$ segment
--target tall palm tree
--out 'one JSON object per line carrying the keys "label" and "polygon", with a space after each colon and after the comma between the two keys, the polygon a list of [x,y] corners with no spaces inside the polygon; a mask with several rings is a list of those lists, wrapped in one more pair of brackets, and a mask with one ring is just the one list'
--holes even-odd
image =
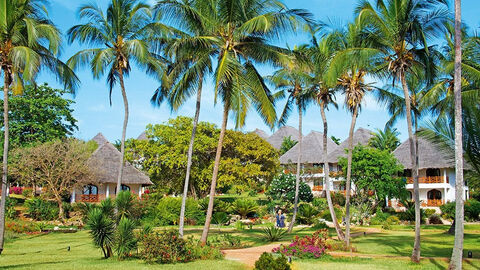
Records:
{"label": "tall palm tree", "polygon": [[4,80],[4,136],[3,159],[0,210],[0,254],[3,250],[5,222],[5,210],[8,182],[8,150],[9,146],[8,99],[8,93],[10,89],[15,94],[22,94],[24,83],[35,83],[35,79],[38,73],[43,68],[47,68],[61,80],[65,87],[74,93],[79,82],[73,71],[57,58],[61,45],[61,36],[59,31],[48,18],[45,6],[46,1],[32,0],[0,0],[0,66]]}
{"label": "tall palm tree", "polygon": [[[311,21],[311,15],[303,10],[290,10],[282,2],[274,0],[263,1],[259,0],[238,0],[234,1],[214,0],[210,1],[192,0],[187,2],[192,10],[200,16],[205,23],[204,28],[206,30],[202,36],[196,36],[177,42],[177,46],[183,46],[191,48],[198,46],[205,46],[214,48],[214,54],[217,62],[214,75],[215,102],[219,97],[223,104],[223,118],[216,152],[205,225],[201,237],[201,243],[206,243],[210,226],[213,209],[213,205],[224,137],[228,119],[229,112],[233,112],[235,119],[235,127],[243,127],[247,113],[252,106],[259,112],[265,122],[272,127],[276,120],[275,109],[273,103],[273,97],[256,68],[254,63],[262,63],[279,66],[286,63],[288,59],[288,54],[284,49],[268,44],[267,40],[274,38],[279,38],[282,33],[296,29],[299,19]],[[179,13],[179,21],[186,17]]]}
{"label": "tall palm tree", "polygon": [[[168,19],[178,26],[179,29],[184,31],[180,37],[168,41],[165,50],[167,55],[174,60],[173,64],[161,87],[156,91],[152,98],[152,103],[159,106],[166,97],[170,105],[173,110],[178,110],[190,96],[196,92],[196,105],[192,131],[187,154],[187,166],[186,170],[180,215],[179,228],[179,235],[183,238],[184,230],[185,210],[190,178],[193,152],[196,130],[198,125],[201,102],[202,89],[204,78],[212,72],[212,60],[216,52],[216,48],[210,44],[203,44],[194,47],[184,46],[178,46],[178,44],[185,44],[192,37],[199,38],[209,31],[203,26],[207,25],[200,13],[191,5],[198,5],[199,2],[170,1],[168,2],[159,1],[155,7],[156,12],[163,12],[168,15]],[[177,21],[179,17],[182,18],[182,23]]]}
{"label": "tall palm tree", "polygon": [[310,88],[311,78],[307,58],[307,46],[302,46],[292,51],[292,60],[287,66],[275,71],[273,75],[268,77],[268,80],[272,82],[278,89],[282,91],[282,96],[287,95],[287,101],[279,119],[279,125],[285,125],[289,116],[293,106],[296,106],[298,111],[298,121],[299,137],[298,142],[299,150],[297,158],[297,164],[295,190],[294,205],[292,218],[288,228],[288,232],[292,232],[298,209],[300,177],[302,153],[302,119],[307,107],[313,100],[314,95]]}
{"label": "tall palm tree", "polygon": [[121,155],[117,180],[117,193],[121,191],[121,185],[123,173],[126,131],[128,122],[129,112],[128,101],[124,82],[124,78],[129,75],[132,62],[145,69],[147,73],[159,77],[163,68],[163,63],[155,52],[158,36],[165,36],[171,32],[169,28],[155,21],[149,5],[135,0],[111,0],[105,13],[97,6],[90,4],[81,6],[78,11],[80,18],[87,21],[85,24],[76,25],[68,30],[69,43],[76,41],[82,44],[96,45],[100,47],[86,49],[79,51],[68,60],[68,65],[75,69],[82,65],[90,65],[94,78],[98,79],[108,71],[107,82],[109,86],[110,102],[113,87],[119,82],[124,105],[124,117],[120,149]]}
{"label": "tall palm tree", "polygon": [[456,200],[455,225],[455,239],[449,269],[462,269],[463,242],[464,238],[464,210],[463,191],[464,187],[463,170],[463,155],[462,120],[462,39],[461,0],[455,0],[455,59],[454,63],[455,68],[454,83],[454,101],[455,111],[454,115],[455,123],[455,161],[456,165],[455,196]]}
{"label": "tall palm tree", "polygon": [[345,242],[347,246],[350,246],[350,213],[351,179],[351,169],[353,149],[353,135],[357,119],[365,93],[373,88],[373,85],[365,82],[365,76],[370,73],[371,67],[370,63],[372,55],[369,50],[370,42],[363,34],[362,29],[358,24],[351,23],[344,29],[340,29],[332,33],[332,38],[337,44],[337,50],[334,55],[327,76],[329,82],[337,81],[337,87],[344,92],[346,108],[352,113],[352,118],[349,132],[347,160],[346,187],[346,219]]}
{"label": "tall palm tree", "polygon": [[442,30],[448,15],[448,10],[440,6],[439,3],[445,3],[445,0],[376,0],[374,6],[368,1],[362,1],[356,11],[358,15],[357,21],[365,27],[365,31],[370,34],[369,38],[373,40],[378,52],[375,58],[378,64],[379,73],[381,77],[389,77],[395,80],[400,80],[403,89],[405,100],[405,108],[409,138],[412,167],[412,175],[414,179],[415,223],[415,241],[411,258],[415,262],[419,262],[420,258],[420,208],[417,157],[415,142],[415,135],[412,130],[411,105],[409,91],[406,79],[407,74],[412,73],[412,66],[419,66],[425,71],[427,80],[433,80],[435,69],[429,55],[429,48],[427,43],[432,37],[436,37]]}
{"label": "tall palm tree", "polygon": [[[328,110],[328,106],[331,105],[338,109],[337,103],[335,101],[336,88],[328,85],[325,78],[328,71],[332,53],[334,50],[335,46],[329,36],[323,37],[319,42],[315,36],[316,33],[312,33],[312,41],[309,47],[310,60],[313,68],[312,77],[312,85],[316,101],[320,107],[320,111],[323,123],[323,142],[324,178],[327,202],[333,223],[339,239],[344,241],[344,234],[339,224],[335,213],[330,191],[329,167],[328,158],[328,125],[325,110]],[[318,28],[315,32],[319,32]]]}
{"label": "tall palm tree", "polygon": [[399,133],[396,128],[387,128],[384,130],[377,129],[377,131],[374,135],[370,140],[369,142],[369,146],[376,148],[380,150],[386,150],[390,152],[392,152],[400,145],[400,141],[398,138]]}

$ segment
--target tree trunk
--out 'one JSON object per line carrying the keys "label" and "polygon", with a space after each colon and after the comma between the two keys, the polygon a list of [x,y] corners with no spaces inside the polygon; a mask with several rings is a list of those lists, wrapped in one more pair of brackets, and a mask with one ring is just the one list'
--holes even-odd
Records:
{"label": "tree trunk", "polygon": [[327,120],[325,112],[325,105],[322,101],[320,104],[321,115],[323,122],[324,131],[323,132],[323,146],[324,168],[324,175],[326,195],[328,205],[332,220],[339,240],[343,241],[345,237],[341,228],[338,222],[334,209],[333,203],[331,198],[330,189],[329,171],[328,156],[328,152],[327,145],[328,135],[327,137],[328,131]]}
{"label": "tree trunk", "polygon": [[56,195],[55,198],[57,202],[59,208],[59,212],[58,215],[59,221],[63,223],[64,219],[64,211],[62,205],[62,200],[60,196],[58,195]]}
{"label": "tree trunk", "polygon": [[120,151],[121,155],[119,166],[119,171],[118,176],[117,183],[116,196],[121,190],[121,186],[123,174],[124,162],[125,144],[126,132],[128,121],[129,114],[128,105],[128,101],[127,97],[124,82],[123,71],[120,67],[119,72],[119,78],[121,89],[121,91],[124,103],[124,119],[122,133],[121,143],[121,147]]}
{"label": "tree trunk", "polygon": [[199,80],[199,84],[197,92],[196,109],[193,124],[192,132],[188,150],[187,157],[187,166],[183,192],[181,208],[179,226],[179,234],[182,238],[184,234],[184,225],[185,213],[186,201],[188,193],[189,181],[191,169],[193,151],[195,136],[199,118],[201,99],[201,92],[202,88],[203,76],[200,76]]}
{"label": "tree trunk", "polygon": [[351,182],[351,168],[352,164],[353,146],[353,136],[357,118],[358,112],[358,106],[355,106],[352,116],[352,119],[349,134],[348,149],[347,162],[346,195],[346,199],[345,203],[346,211],[346,228],[345,243],[348,249],[350,246],[350,204]]}
{"label": "tree trunk", "polygon": [[216,183],[219,169],[219,165],[220,161],[224,138],[227,125],[229,109],[229,104],[226,102],[224,106],[223,119],[220,133],[217,147],[214,166],[211,185],[209,201],[205,223],[200,241],[200,245],[205,245],[207,240],[210,225],[213,211],[215,193],[216,189]]}
{"label": "tree trunk", "polygon": [[4,90],[3,88],[4,96],[4,110],[3,114],[4,118],[4,140],[3,157],[2,178],[2,182],[1,186],[2,190],[1,192],[0,209],[0,255],[3,251],[4,243],[5,221],[6,202],[8,183],[7,174],[8,176],[8,158],[9,136],[9,129],[8,112],[9,110],[8,105],[8,101],[9,77],[8,73],[4,69]]}
{"label": "tree trunk", "polygon": [[300,105],[299,106],[299,139],[298,143],[299,147],[299,151],[297,161],[296,181],[295,186],[295,191],[294,206],[293,213],[291,221],[289,225],[288,232],[292,232],[295,223],[296,217],[298,210],[299,190],[300,180],[301,158],[302,158],[302,109]]}
{"label": "tree trunk", "polygon": [[456,167],[455,190],[456,209],[455,216],[455,239],[449,269],[462,269],[463,242],[464,238],[464,202],[463,197],[464,190],[463,167],[463,160],[462,115],[461,81],[461,63],[462,59],[461,40],[461,0],[455,0],[455,64],[454,87],[455,113],[455,159]]}
{"label": "tree trunk", "polygon": [[415,212],[415,237],[414,246],[412,252],[411,260],[414,262],[420,262],[420,228],[421,224],[420,207],[419,191],[418,174],[417,153],[416,148],[416,134],[413,133],[411,102],[410,97],[410,93],[405,79],[405,75],[402,71],[400,77],[404,93],[405,100],[406,112],[407,125],[409,137],[410,150],[412,166],[412,171],[414,190]]}

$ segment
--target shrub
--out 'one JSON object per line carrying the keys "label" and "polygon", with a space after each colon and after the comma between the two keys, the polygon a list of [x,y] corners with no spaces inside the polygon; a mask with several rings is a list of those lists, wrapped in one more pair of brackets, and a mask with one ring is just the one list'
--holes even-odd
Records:
{"label": "shrub", "polygon": [[385,222],[390,216],[390,214],[389,213],[385,213],[383,212],[379,209],[378,208],[374,216],[370,219],[370,225],[383,225]]}
{"label": "shrub", "polygon": [[271,242],[279,241],[287,232],[285,229],[279,228],[274,226],[271,226],[263,228],[262,232],[263,236],[266,241]]}
{"label": "shrub", "polygon": [[229,222],[230,218],[230,217],[227,213],[223,212],[214,212],[212,216],[212,224],[216,224],[219,226],[221,226]]}
{"label": "shrub", "polygon": [[137,247],[137,240],[133,232],[135,225],[133,221],[125,217],[122,217],[119,222],[116,232],[115,237],[115,249],[119,258],[121,259],[131,255],[131,251]]}
{"label": "shrub", "polygon": [[328,204],[326,199],[324,198],[314,198],[312,202],[312,205],[318,209],[320,211],[322,211],[328,208]]}
{"label": "shrub", "polygon": [[[179,223],[179,218],[181,206],[181,202],[182,198],[164,197],[158,203],[156,208],[155,219],[155,223],[160,226],[169,225],[175,225]],[[190,224],[203,223],[205,219],[204,213],[200,210],[197,202],[193,198],[188,198],[186,202],[185,215],[186,220],[189,221]]]}
{"label": "shrub", "polygon": [[[229,213],[230,211],[231,206],[230,203],[222,199],[218,198],[214,198],[214,203],[213,212],[224,212]],[[209,198],[207,197],[199,201],[198,204],[199,209],[206,213],[208,208]],[[233,198],[228,198],[231,199],[233,202]]]}
{"label": "shrub", "polygon": [[393,225],[398,225],[400,223],[400,219],[396,216],[392,215],[393,216],[389,216],[386,220],[386,222],[388,222]]}
{"label": "shrub", "polygon": [[17,216],[17,211],[15,208],[15,200],[13,200],[9,197],[6,197],[6,210],[5,208],[6,214],[5,212],[6,218],[11,219],[15,219]]}
{"label": "shrub", "polygon": [[117,218],[120,219],[126,217],[131,217],[132,211],[134,205],[134,201],[135,199],[130,191],[124,190],[125,191],[120,191],[117,195],[115,199],[115,205],[117,209]]}
{"label": "shrub", "polygon": [[427,219],[429,220],[429,224],[443,224],[443,223],[440,216],[437,214],[433,214]]}
{"label": "shrub", "polygon": [[474,221],[479,220],[480,210],[480,202],[474,199],[470,199],[465,202],[465,217],[469,220]]}
{"label": "shrub", "polygon": [[255,270],[290,270],[291,268],[287,261],[286,257],[282,255],[282,256],[275,258],[270,253],[264,252],[260,257],[255,263]]}
{"label": "shrub", "polygon": [[[411,221],[409,222],[415,221],[415,202],[411,201],[404,201],[401,203],[405,206],[406,210],[406,211],[399,213],[399,218],[402,220],[407,221]],[[421,222],[422,224],[425,223],[426,216],[425,211],[425,210],[421,208],[420,210]]]}
{"label": "shrub", "polygon": [[143,250],[141,255],[144,260],[149,263],[153,263],[155,262],[164,264],[165,263],[171,263],[186,262],[194,260],[194,255],[184,239],[180,238],[176,231],[166,231],[161,233],[156,232],[143,236],[142,239]]}
{"label": "shrub", "polygon": [[444,204],[440,206],[440,209],[442,213],[442,216],[446,219],[454,219],[455,217],[455,202],[451,202]]}
{"label": "shrub", "polygon": [[242,247],[241,238],[230,234],[225,234],[221,235],[216,235],[209,237],[208,244],[214,247],[221,248],[235,248]]}
{"label": "shrub", "polygon": [[23,188],[21,187],[12,186],[11,188],[10,186],[9,193],[10,194],[12,194],[21,195],[23,191]]}
{"label": "shrub", "polygon": [[22,194],[25,198],[32,197],[33,197],[33,189],[23,189]]}
{"label": "shrub", "polygon": [[38,220],[53,220],[57,218],[58,216],[58,207],[55,203],[38,198],[32,198],[34,199],[27,200],[25,203],[26,211],[27,215],[33,219]]}
{"label": "shrub", "polygon": [[329,228],[327,224],[325,222],[321,221],[320,221],[317,220],[312,227],[313,229],[318,230],[323,229],[327,229]]}
{"label": "shrub", "polygon": [[245,218],[250,215],[255,213],[258,209],[258,205],[257,204],[254,200],[248,199],[238,199],[232,203],[232,208],[233,212],[239,215],[243,218]]}
{"label": "shrub", "polygon": [[38,227],[36,223],[34,222],[15,220],[16,221],[10,220],[12,221],[6,221],[5,227],[6,231],[10,231],[12,232],[21,234],[22,233],[30,233],[39,232]]}
{"label": "shrub", "polygon": [[105,258],[112,257],[112,248],[114,244],[115,232],[115,224],[113,220],[105,215],[103,213],[100,209],[96,208],[90,211],[88,215],[88,220],[87,224],[90,229],[90,233],[93,239],[94,245],[102,249]]}
{"label": "shrub", "polygon": [[297,216],[298,220],[301,224],[305,224],[310,225],[314,223],[316,218],[318,217],[319,213],[317,209],[311,205],[307,203],[300,203],[298,207],[298,212]]}
{"label": "shrub", "polygon": [[384,230],[390,230],[392,229],[392,225],[389,221],[385,221],[382,223],[382,227],[380,227]]}
{"label": "shrub", "polygon": [[343,193],[337,192],[332,192],[331,194],[332,202],[334,205],[345,206],[345,204],[346,200],[345,195],[341,194]]}
{"label": "shrub", "polygon": [[83,223],[87,223],[88,221],[88,216],[90,212],[98,207],[97,204],[87,203],[84,202],[80,203],[74,204],[73,209],[80,212],[81,214]]}
{"label": "shrub", "polygon": [[[320,214],[320,218],[324,219],[328,221],[332,221],[332,218],[329,210],[327,209]],[[335,206],[334,209],[337,219],[337,221],[340,221],[342,219],[343,215],[342,210],[339,206]]]}
{"label": "shrub", "polygon": [[235,228],[240,231],[244,230],[245,228],[245,224],[240,221],[237,221],[235,224]]}
{"label": "shrub", "polygon": [[[286,200],[292,203],[294,202],[295,194],[295,187],[296,179],[295,175],[291,174],[284,174],[282,173],[274,178],[267,191],[266,194],[275,200],[279,200],[284,201]],[[313,199],[313,195],[309,186],[305,182],[300,182],[299,191],[299,201],[311,202]]]}
{"label": "shrub", "polygon": [[207,246],[209,245],[202,246],[192,240],[188,243],[188,249],[191,251],[191,255],[193,259],[207,260],[214,260],[223,258],[223,254],[219,248],[215,247]]}
{"label": "shrub", "polygon": [[436,213],[435,209],[425,209],[425,214],[428,218],[429,217],[434,214]]}
{"label": "shrub", "polygon": [[314,233],[310,236],[305,236],[301,238],[297,235],[293,241],[293,242],[286,246],[281,244],[279,247],[273,249],[272,252],[278,253],[282,254],[286,256],[295,256],[301,258],[318,258],[322,256],[326,251],[328,247],[327,243],[328,229],[323,229]]}
{"label": "shrub", "polygon": [[100,203],[100,208],[103,214],[110,218],[114,219],[115,215],[114,210],[115,212],[115,205],[114,201],[110,198],[107,198]]}

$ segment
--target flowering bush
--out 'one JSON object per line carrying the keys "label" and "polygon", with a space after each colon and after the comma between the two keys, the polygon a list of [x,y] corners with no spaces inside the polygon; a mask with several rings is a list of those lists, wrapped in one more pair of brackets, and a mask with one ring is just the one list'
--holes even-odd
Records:
{"label": "flowering bush", "polygon": [[15,194],[19,195],[22,194],[23,190],[23,188],[21,187],[12,186],[11,188],[10,186],[9,193],[10,194]]}
{"label": "flowering bush", "polygon": [[278,247],[273,249],[272,252],[281,254],[287,256],[293,256],[301,258],[318,258],[325,254],[327,249],[329,249],[329,245],[327,243],[328,229],[323,229],[314,233],[310,236],[305,236],[301,238],[297,235],[291,244],[287,245],[281,245]]}
{"label": "flowering bush", "polygon": [[11,220],[13,221],[7,221],[5,225],[7,231],[9,231],[17,233],[25,233],[29,234],[41,231],[39,229],[39,228],[36,223],[32,222],[25,221],[21,221],[17,220],[15,221]]}
{"label": "flowering bush", "polygon": [[[295,175],[291,174],[284,174],[282,173],[274,178],[267,191],[266,195],[276,200],[280,200],[284,201],[286,200],[292,203],[294,202],[295,194],[295,189],[296,179]],[[299,187],[299,201],[311,202],[313,199],[313,195],[310,188],[306,183],[302,181]]]}

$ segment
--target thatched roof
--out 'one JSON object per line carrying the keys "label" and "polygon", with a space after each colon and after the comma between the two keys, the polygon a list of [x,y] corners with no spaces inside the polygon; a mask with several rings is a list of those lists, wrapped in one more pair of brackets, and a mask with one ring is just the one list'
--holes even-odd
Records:
{"label": "thatched roof", "polygon": [[[313,131],[303,138],[302,143],[302,152],[301,163],[324,163],[323,150],[323,133]],[[298,143],[284,154],[280,158],[280,164],[286,164],[293,163],[297,162],[299,150],[300,148]],[[335,151],[338,146],[333,141],[330,137],[327,140],[327,149],[328,153]]]}
{"label": "thatched roof", "polygon": [[146,137],[146,133],[144,130],[137,138],[137,140],[148,140],[147,135]]}
{"label": "thatched roof", "polygon": [[[454,154],[446,152],[446,150],[442,149],[426,139],[418,136],[418,147],[419,169],[434,168],[454,168],[455,166]],[[400,163],[407,169],[411,169],[412,165],[410,153],[410,146],[408,139],[400,145],[393,153]]]}
{"label": "thatched roof", "polygon": [[254,133],[258,135],[260,137],[264,139],[267,139],[269,136],[266,132],[262,130],[257,128],[258,129],[256,129],[251,133]]}
{"label": "thatched roof", "polygon": [[[105,138],[105,142],[101,144],[96,140],[99,145],[90,158],[89,162],[98,172],[98,183],[116,183],[119,170],[119,164],[121,157],[121,153],[110,143]],[[126,161],[123,172],[122,184],[134,184],[151,185],[153,184],[147,175],[137,169],[132,165]],[[99,132],[99,135],[95,136],[93,140],[104,137]]]}
{"label": "thatched roof", "polygon": [[[353,137],[353,145],[354,147],[360,144],[361,145],[367,145],[369,141],[373,136],[372,131],[363,128],[359,128],[354,132]],[[339,158],[342,157],[346,157],[345,149],[349,148],[348,147],[348,138],[342,142],[334,151],[330,153],[328,159],[330,163],[337,163]]]}
{"label": "thatched roof", "polygon": [[109,141],[104,137],[105,136],[101,133],[98,133],[97,135],[92,138],[92,140],[96,142],[98,146],[100,146]]}
{"label": "thatched roof", "polygon": [[298,131],[296,128],[289,126],[283,126],[280,128],[274,133],[269,137],[265,140],[268,142],[275,148],[279,150],[283,141],[285,137],[289,137],[290,136],[292,140],[298,141],[299,136]]}

